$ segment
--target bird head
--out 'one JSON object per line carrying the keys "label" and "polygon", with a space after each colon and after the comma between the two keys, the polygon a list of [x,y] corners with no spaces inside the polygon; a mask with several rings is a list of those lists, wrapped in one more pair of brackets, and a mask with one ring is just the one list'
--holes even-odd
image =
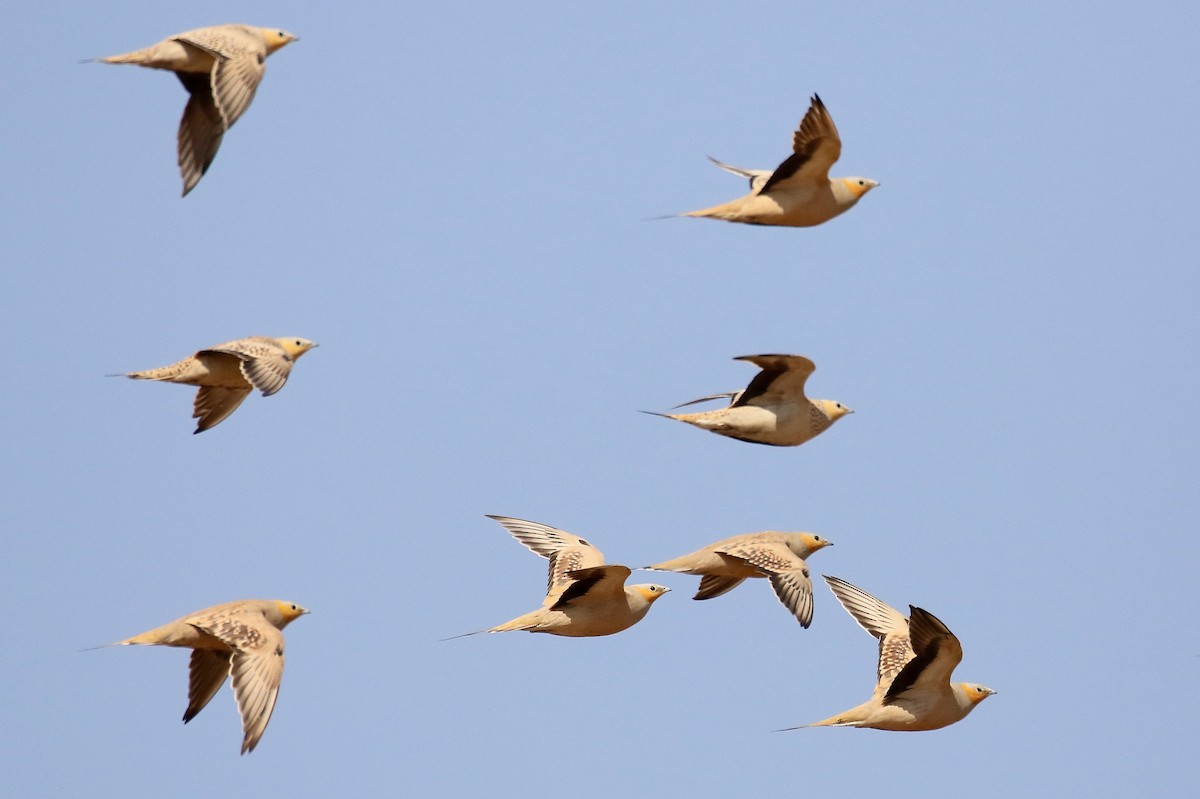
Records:
{"label": "bird head", "polygon": [[853,410],[839,402],[831,400],[816,399],[810,401],[815,405],[827,416],[831,424],[844,416],[853,413]]}
{"label": "bird head", "polygon": [[272,53],[290,43],[294,41],[299,41],[297,37],[285,31],[273,28],[258,28],[259,31],[263,38],[267,48],[268,54]]}
{"label": "bird head", "polygon": [[279,626],[280,629],[292,621],[301,616],[311,612],[297,604],[279,600],[275,600],[275,604],[282,620]]}
{"label": "bird head", "polygon": [[797,533],[800,545],[808,554],[799,557],[806,557],[817,551],[833,544],[834,543],[821,536],[806,532]]}
{"label": "bird head", "polygon": [[317,347],[317,343],[301,338],[276,338],[275,340],[287,353],[290,357],[294,360],[311,349]]}
{"label": "bird head", "polygon": [[664,586],[656,584],[639,584],[631,586],[648,604],[652,604],[663,595],[671,590]]}
{"label": "bird head", "polygon": [[996,693],[994,690],[979,684],[965,683],[959,683],[957,686],[972,707],[978,704],[988,697]]}
{"label": "bird head", "polygon": [[869,191],[880,184],[876,181],[868,178],[860,177],[847,177],[840,179],[844,188],[854,200],[858,200]]}

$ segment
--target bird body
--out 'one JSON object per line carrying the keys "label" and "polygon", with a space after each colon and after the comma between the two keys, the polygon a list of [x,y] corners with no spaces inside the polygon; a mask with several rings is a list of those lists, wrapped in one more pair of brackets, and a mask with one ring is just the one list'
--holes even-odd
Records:
{"label": "bird body", "polygon": [[707,208],[680,214],[689,217],[705,217],[750,224],[796,227],[816,226],[850,210],[869,190],[879,185],[876,181],[862,177],[829,178],[828,169],[840,158],[841,142],[836,126],[820,98],[814,94],[809,108],[793,137],[793,153],[772,172],[734,167],[711,158],[718,167],[750,180],[750,193],[734,200]]}
{"label": "bird body", "polygon": [[819,225],[848,210],[868,191],[877,184],[864,178],[834,178],[822,184],[797,186],[788,190],[779,189],[769,192],[757,191],[736,199],[710,207],[681,214],[688,217],[704,217],[757,225],[792,227],[809,227]]}
{"label": "bird body", "polygon": [[269,723],[277,698],[284,665],[284,640],[281,632],[290,622],[309,611],[295,604],[277,600],[242,600],[210,607],[135,636],[116,642],[117,645],[161,645],[193,649],[189,667],[189,703],[182,720],[186,723],[202,711],[230,675],[243,725],[242,754],[254,749]]}
{"label": "bird body", "polygon": [[879,640],[878,677],[876,688],[870,700],[839,714],[806,726],[851,726],[893,731],[924,731],[942,728],[961,720],[994,691],[976,683],[950,683],[950,676],[963,657],[960,641],[938,618],[920,608],[911,605],[909,618],[862,590],[838,578],[826,576],[826,581],[839,601],[856,622]]}
{"label": "bird body", "polygon": [[748,578],[768,578],[779,599],[806,629],[810,625],[813,611],[811,580],[806,560],[811,554],[833,543],[821,537],[807,532],[763,531],[732,536],[681,557],[655,564],[644,568],[698,575],[702,578],[695,600],[707,600],[727,593]]}
{"label": "bird body", "polygon": [[701,412],[677,414],[652,414],[677,420],[725,436],[748,442],[777,446],[796,446],[806,442],[830,427],[835,421],[854,411],[834,400],[810,399],[804,393],[805,381],[816,368],[812,361],[802,355],[749,355],[736,358],[756,364],[761,370],[744,391],[712,395],[701,400],[695,400],[683,405],[726,396],[733,398],[727,407]]}
{"label": "bird body", "polygon": [[212,428],[233,413],[256,387],[265,397],[278,392],[286,382],[296,359],[318,345],[306,339],[253,336],[216,345],[167,366],[123,374],[132,379],[178,383],[200,387],[195,399],[193,418],[200,419],[195,434]]}
{"label": "bird body", "polygon": [[550,560],[547,592],[542,607],[487,630],[491,632],[522,630],[571,637],[592,637],[609,635],[625,630],[644,618],[652,604],[671,589],[655,584],[624,585],[632,570],[622,565],[604,565],[603,554],[586,540],[562,530],[526,520],[489,515],[530,550]]}
{"label": "bird body", "polygon": [[594,637],[614,634],[629,628],[645,617],[653,602],[669,590],[659,585],[639,585],[625,586],[624,582],[632,572],[627,566],[611,565],[567,572],[568,576],[579,589],[574,596],[564,595],[551,603],[500,625],[490,628],[489,632],[520,630],[549,633],[569,637]]}
{"label": "bird body", "polygon": [[228,24],[196,29],[172,36],[152,46],[128,53],[95,59],[99,62],[113,64],[131,64],[174,72],[190,95],[181,120],[177,138],[177,152],[185,196],[196,186],[213,161],[226,131],[231,128],[248,108],[264,75],[266,57],[297,38],[279,29]]}

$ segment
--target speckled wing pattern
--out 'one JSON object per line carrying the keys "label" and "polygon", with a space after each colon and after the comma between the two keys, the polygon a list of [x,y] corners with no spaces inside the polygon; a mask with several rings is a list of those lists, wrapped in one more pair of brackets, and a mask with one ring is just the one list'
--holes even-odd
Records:
{"label": "speckled wing pattern", "polygon": [[275,341],[267,337],[250,337],[215,346],[197,353],[197,356],[213,353],[231,355],[239,359],[241,371],[249,383],[259,390],[265,396],[269,396],[279,391],[285,385],[295,360]]}
{"label": "speckled wing pattern", "polygon": [[731,407],[746,405],[769,407],[804,397],[804,387],[809,375],[815,371],[815,364],[806,357],[795,355],[768,354],[764,355],[741,356],[734,359],[751,362],[762,370],[753,379],[744,391],[732,401]]}
{"label": "speckled wing pattern", "polygon": [[604,555],[587,540],[562,530],[531,521],[489,514],[487,516],[503,526],[516,540],[536,554],[550,560],[545,606],[550,607],[557,601],[561,593],[574,582],[570,572],[604,565]]}
{"label": "speckled wing pattern", "polygon": [[265,63],[268,53],[266,43],[260,33],[248,27],[239,25],[224,25],[195,30],[173,37],[178,41],[204,51],[213,56],[215,63],[209,82],[210,99],[217,110],[225,130],[232,127],[249,106],[265,73]]}
{"label": "speckled wing pattern", "polygon": [[786,189],[788,183],[806,183],[810,188],[828,182],[828,171],[841,155],[841,140],[832,118],[818,95],[813,95],[810,106],[793,137],[793,154],[781,163],[762,187],[759,193],[764,194],[773,190]]}
{"label": "speckled wing pattern", "polygon": [[248,108],[265,73],[266,44],[259,34],[242,26],[231,25],[200,29],[173,37],[178,41],[205,51],[214,57],[214,67],[209,75],[177,73],[190,96],[180,123],[177,139],[178,161],[184,180],[184,196],[196,185],[214,160],[224,134]]}
{"label": "speckled wing pattern", "polygon": [[188,623],[219,639],[233,650],[230,665],[232,684],[243,725],[244,735],[242,753],[253,751],[268,724],[277,699],[284,666],[284,640],[281,632],[268,622],[260,613],[232,608],[224,608],[217,612],[189,618]]}
{"label": "speckled wing pattern", "polygon": [[885,695],[896,677],[915,655],[909,633],[909,621],[895,609],[859,588],[836,577],[824,576],[825,580],[841,604],[862,628],[879,640],[878,681],[874,696],[878,699]]}
{"label": "speckled wing pattern", "polygon": [[716,552],[739,558],[762,571],[767,575],[780,601],[792,612],[803,627],[807,628],[811,623],[813,610],[812,587],[809,571],[804,560],[798,557],[784,543],[760,540],[750,537],[720,548]]}

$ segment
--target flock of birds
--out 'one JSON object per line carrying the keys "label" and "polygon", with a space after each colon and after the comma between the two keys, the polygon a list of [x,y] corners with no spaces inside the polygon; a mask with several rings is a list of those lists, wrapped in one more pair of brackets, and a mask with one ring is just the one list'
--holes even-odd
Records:
{"label": "flock of birds", "polygon": [[[877,682],[870,700],[810,726],[848,726],[900,731],[932,730],[956,723],[995,691],[979,684],[950,682],[963,653],[958,638],[933,614],[912,605],[908,617],[845,580],[824,577],[841,606],[879,643]],[[183,722],[195,717],[230,678],[243,725],[242,754],[254,750],[267,726],[277,699],[284,662],[284,627],[309,611],[296,604],[277,600],[242,600],[214,606],[116,643],[122,645],[162,645],[190,648],[188,703]],[[144,49],[96,60],[174,71],[189,94],[176,140],[184,196],[194,189],[213,162],[225,133],[246,112],[264,75],[267,56],[297,39],[283,30],[221,24],[175,35]],[[540,607],[485,632],[521,630],[571,637],[603,636],[620,632],[639,622],[670,588],[656,584],[625,585],[633,571],[625,565],[606,564],[600,550],[583,538],[540,523],[503,516],[490,516],[534,553],[549,560],[548,590]],[[831,115],[816,94],[793,138],[793,152],[773,171],[742,169],[711,159],[719,167],[749,180],[750,193],[729,202],[680,215],[759,225],[803,227],[821,224],[848,210],[879,183],[863,177],[829,178],[828,171],[841,155],[841,141]],[[744,390],[709,395],[675,407],[728,399],[726,406],[697,413],[658,414],[737,440],[775,446],[800,446],[852,411],[837,401],[807,398],[804,385],[816,366],[801,355],[766,354],[740,357],[760,369]],[[682,556],[641,568],[700,576],[697,601],[722,596],[750,577],[768,579],[779,600],[805,629],[812,623],[812,583],[806,559],[833,543],[812,533],[766,531],[733,536]],[[131,378],[198,386],[193,413],[199,434],[224,421],[257,388],[265,397],[282,389],[296,359],[318,345],[306,339],[255,336],[218,344],[168,366],[124,374]]]}

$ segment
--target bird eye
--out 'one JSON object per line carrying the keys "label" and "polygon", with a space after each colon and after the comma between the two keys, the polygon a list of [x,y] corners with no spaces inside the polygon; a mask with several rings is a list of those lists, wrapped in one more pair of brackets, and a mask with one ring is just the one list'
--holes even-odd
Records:
{"label": "bird eye", "polygon": [[283,31],[279,31],[278,35],[279,35],[280,38],[286,38],[287,34]]}
{"label": "bird eye", "polygon": [[291,607],[292,610],[297,610],[297,606],[294,604],[292,604]]}
{"label": "bird eye", "polygon": [[861,185],[865,185],[865,181],[861,180],[859,180],[858,183],[861,187]]}

